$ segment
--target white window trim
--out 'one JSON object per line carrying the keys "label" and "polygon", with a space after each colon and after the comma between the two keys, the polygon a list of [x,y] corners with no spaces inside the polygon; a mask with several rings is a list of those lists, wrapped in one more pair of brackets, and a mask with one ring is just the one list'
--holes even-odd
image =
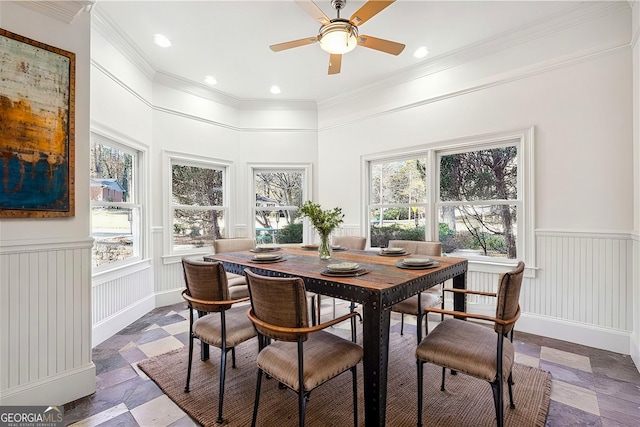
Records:
{"label": "white window trim", "polygon": [[[140,216],[138,251],[138,255],[125,260],[91,268],[93,277],[106,274],[110,275],[128,274],[129,269],[141,262],[149,259],[149,219],[148,215],[149,197],[147,174],[148,168],[148,146],[132,139],[98,123],[92,122],[90,134],[90,144],[95,142],[117,148],[129,153],[135,152],[136,158],[136,167],[133,172],[134,192],[136,203],[126,205],[139,207]],[[90,206],[96,205],[90,201]]]}
{"label": "white window trim", "polygon": [[163,176],[163,227],[165,236],[163,243],[163,264],[169,264],[177,262],[184,256],[211,253],[214,249],[210,246],[188,250],[175,251],[173,248],[173,223],[171,198],[172,192],[172,165],[176,163],[183,165],[208,168],[223,169],[223,207],[225,222],[225,234],[228,235],[232,234],[232,213],[233,193],[231,181],[234,175],[233,166],[233,162],[225,160],[181,152],[166,150],[162,150]]}
{"label": "white window trim", "polygon": [[[256,209],[255,202],[255,184],[254,177],[256,173],[273,172],[301,172],[303,175],[303,182],[302,189],[303,193],[302,198],[303,203],[308,200],[311,200],[312,188],[312,163],[247,163],[249,196],[248,195],[249,216],[247,224],[249,224],[248,230],[251,236],[256,236],[255,223],[255,213]],[[303,222],[303,242],[310,242],[313,238],[313,229],[305,218]],[[260,210],[269,210],[267,207]]]}
{"label": "white window trim", "polygon": [[[534,271],[536,267],[535,238],[534,170],[534,126],[530,128],[479,135],[431,143],[361,156],[362,183],[361,190],[361,206],[365,207],[369,206],[369,185],[370,181],[369,162],[375,162],[399,160],[427,155],[429,178],[428,176],[427,200],[430,227],[425,232],[427,241],[438,233],[436,218],[439,183],[438,155],[467,149],[470,151],[485,147],[515,142],[518,147],[518,203],[522,204],[521,215],[518,219],[517,229],[518,235],[524,236],[524,241],[518,240],[518,259],[524,261],[529,271]],[[467,257],[474,271],[497,272],[504,272],[516,264],[517,260],[490,259],[486,257]],[[368,210],[364,209],[362,215],[362,221],[368,234],[370,229]]]}

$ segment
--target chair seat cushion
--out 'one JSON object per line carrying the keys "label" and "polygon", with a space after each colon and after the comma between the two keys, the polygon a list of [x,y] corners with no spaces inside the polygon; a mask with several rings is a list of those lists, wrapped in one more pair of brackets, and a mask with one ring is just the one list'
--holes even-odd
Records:
{"label": "chair seat cushion", "polygon": [[[331,333],[323,331],[318,331],[308,335],[308,339],[304,343],[304,391],[310,391],[321,384],[356,365],[362,360],[363,351],[361,346],[348,340],[339,337]],[[298,365],[297,342],[276,341],[268,345],[258,354],[257,361],[258,367],[265,372],[295,391],[299,391]]]}
{"label": "chair seat cushion", "polygon": [[[428,362],[492,382],[497,378],[496,364],[497,358],[496,353],[498,336],[494,329],[458,319],[451,318],[445,320],[436,326],[422,341],[416,349],[416,357],[420,360]],[[514,351],[512,343],[505,337],[503,347],[503,378],[506,379],[511,371],[514,360]]]}
{"label": "chair seat cushion", "polygon": [[237,274],[229,272],[226,272],[226,275],[228,283],[228,287],[239,286],[241,286],[246,285],[246,280],[244,276]]}
{"label": "chair seat cushion", "polygon": [[[225,311],[226,335],[226,347],[231,348],[255,336],[256,332],[254,326],[247,316],[247,307],[243,307]],[[202,341],[210,345],[220,348],[222,347],[222,339],[220,313],[211,313],[197,319],[193,325],[193,334]]]}
{"label": "chair seat cushion", "polygon": [[423,292],[421,295],[421,304],[422,306],[419,310],[418,305],[418,295],[415,295],[399,302],[393,305],[391,309],[394,312],[403,313],[405,314],[416,315],[420,312],[426,307],[431,307],[436,306],[440,304],[440,298],[437,294],[430,292]]}
{"label": "chair seat cushion", "polygon": [[238,299],[249,297],[249,292],[248,287],[249,286],[246,285],[242,286],[237,286],[229,287],[229,298],[233,300]]}

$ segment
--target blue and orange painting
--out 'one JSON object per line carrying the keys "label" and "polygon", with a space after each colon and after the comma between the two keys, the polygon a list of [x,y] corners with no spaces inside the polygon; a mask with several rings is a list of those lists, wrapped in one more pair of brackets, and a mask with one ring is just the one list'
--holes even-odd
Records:
{"label": "blue and orange painting", "polygon": [[49,211],[66,212],[70,210],[70,177],[73,170],[73,155],[70,151],[70,90],[72,58],[33,45],[7,36],[12,34],[0,29],[0,210],[25,211]]}

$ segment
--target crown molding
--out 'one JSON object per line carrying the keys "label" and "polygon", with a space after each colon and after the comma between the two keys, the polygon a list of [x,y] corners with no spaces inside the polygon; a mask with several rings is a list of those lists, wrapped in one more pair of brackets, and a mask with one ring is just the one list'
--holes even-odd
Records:
{"label": "crown molding", "polygon": [[119,53],[120,53],[143,73],[149,80],[153,80],[157,71],[151,65],[150,60],[146,57],[142,51],[137,48],[134,42],[124,35],[124,32],[120,30],[116,22],[100,11],[100,3],[93,9],[91,22],[92,28],[98,32],[108,41],[115,46]]}
{"label": "crown molding", "polygon": [[57,20],[67,24],[70,24],[77,15],[82,12],[89,12],[97,0],[86,0],[84,1],[11,1],[13,3],[31,10]]}

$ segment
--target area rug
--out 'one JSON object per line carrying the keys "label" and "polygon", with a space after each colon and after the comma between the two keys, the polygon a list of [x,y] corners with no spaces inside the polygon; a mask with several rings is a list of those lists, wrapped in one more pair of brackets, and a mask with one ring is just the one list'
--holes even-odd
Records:
{"label": "area rug", "polygon": [[[219,350],[211,347],[211,358],[203,363],[199,358],[199,344],[195,349],[189,394],[184,392],[187,365],[188,349],[184,348],[142,361],[138,365],[174,402],[195,420],[204,426],[216,426],[218,394],[219,364]],[[430,426],[461,427],[495,426],[496,422],[491,389],[487,382],[462,375],[447,375],[445,392],[440,391],[441,369],[430,364],[425,364],[423,423]],[[416,426],[417,413],[416,364],[414,355],[415,336],[392,333],[390,345],[386,426]],[[507,389],[505,385],[505,426],[520,427],[543,427],[548,413],[551,378],[549,373],[536,368],[516,364],[513,372],[515,409],[509,409]],[[249,426],[251,422],[257,372],[255,357],[257,350],[256,339],[239,345],[236,350],[237,368],[232,369],[228,358],[223,417],[227,426]],[[351,375],[347,372],[317,388],[311,394],[306,413],[306,426],[353,426]],[[257,426],[297,426],[297,395],[291,391],[279,389],[276,381],[263,379]],[[362,366],[358,365],[359,424],[364,425]]]}

